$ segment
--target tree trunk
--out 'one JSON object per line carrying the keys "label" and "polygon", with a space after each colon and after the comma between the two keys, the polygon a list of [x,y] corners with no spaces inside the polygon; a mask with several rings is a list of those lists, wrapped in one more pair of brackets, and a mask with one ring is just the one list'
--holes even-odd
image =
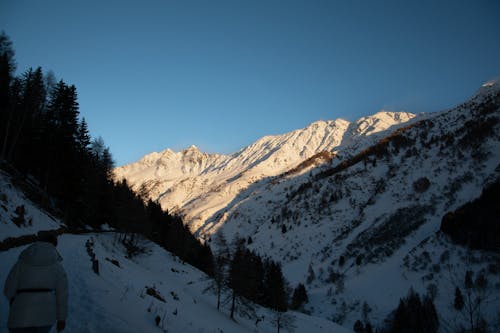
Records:
{"label": "tree trunk", "polygon": [[10,160],[14,159],[13,158],[14,152],[17,145],[17,143],[20,137],[20,135],[23,129],[25,121],[26,121],[26,113],[23,113],[20,124],[18,128],[17,133],[15,133],[10,149],[7,155],[7,159]]}
{"label": "tree trunk", "polygon": [[233,289],[232,300],[231,310],[230,317],[232,319],[234,319],[234,315],[235,305],[236,294],[234,290]]}
{"label": "tree trunk", "polygon": [[221,294],[221,290],[220,286],[218,286],[217,293],[217,310],[220,310],[220,302]]}
{"label": "tree trunk", "polygon": [[9,118],[7,122],[5,132],[3,144],[2,149],[0,155],[0,159],[6,159],[7,149],[7,143],[9,136],[11,120],[12,117],[10,112],[9,114]]}

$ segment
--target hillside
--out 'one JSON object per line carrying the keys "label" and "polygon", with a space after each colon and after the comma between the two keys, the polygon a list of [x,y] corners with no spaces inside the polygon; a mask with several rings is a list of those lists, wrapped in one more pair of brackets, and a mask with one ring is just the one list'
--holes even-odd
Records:
{"label": "hillside", "polygon": [[[204,291],[210,282],[204,273],[186,264],[160,247],[144,239],[140,243],[146,252],[132,258],[128,257],[126,250],[118,240],[119,234],[111,230],[106,232],[81,234],[64,234],[59,237],[58,250],[63,258],[63,263],[69,279],[69,315],[65,332],[219,332],[255,332],[255,319],[239,318],[235,321],[230,320],[225,308],[217,312],[215,296]],[[27,198],[19,189],[8,174],[1,172],[0,177],[1,218],[0,227],[0,243],[7,238],[33,234],[40,230],[53,230],[61,227],[61,223],[50,216]],[[290,312],[296,327],[295,332],[308,332],[312,329],[316,332],[349,332],[327,320]],[[0,281],[5,281],[7,274],[25,245],[0,252]],[[273,313],[266,309],[256,306],[257,314],[263,319],[258,325],[259,332],[275,332],[276,328],[272,324]],[[6,322],[9,305],[5,297],[0,297],[0,332],[8,332]],[[27,223],[16,225],[12,218],[17,216],[16,207],[26,207],[24,216]],[[91,257],[92,252],[98,261],[98,275],[93,271]],[[157,316],[160,320],[158,326],[154,323]]]}
{"label": "hillside", "polygon": [[429,288],[438,290],[435,300],[442,326],[452,329],[468,325],[463,315],[452,308],[454,288],[460,285],[467,270],[487,274],[489,303],[483,310],[490,323],[497,325],[500,306],[499,274],[500,253],[470,250],[454,244],[444,235],[439,233],[441,221],[446,212],[453,211],[480,195],[484,187],[500,179],[500,88],[498,84],[485,87],[469,101],[452,109],[426,116],[394,132],[374,145],[354,154],[342,151],[342,157],[299,176],[272,177],[262,180],[240,194],[234,202],[209,219],[205,225],[205,229],[216,229],[230,239],[236,235],[253,238],[250,248],[283,262],[285,275],[294,283],[310,281],[307,286],[314,295],[309,311],[351,327],[361,316],[364,302],[371,308],[370,319],[380,325],[411,287],[424,295]]}
{"label": "hillside", "polygon": [[[486,298],[481,314],[493,330],[500,329],[499,252],[473,251],[454,243],[439,231],[443,216],[477,198],[485,187],[500,180],[500,85],[497,81],[486,84],[468,101],[451,109],[431,114],[413,115],[380,113],[351,124],[342,120],[315,123],[305,129],[274,137],[267,137],[231,156],[222,157],[222,167],[210,166],[197,175],[170,179],[172,186],[163,188],[159,196],[145,188],[144,194],[160,200],[164,208],[173,209],[185,216],[198,237],[210,241],[210,234],[223,233],[228,240],[237,237],[252,238],[248,248],[282,262],[285,275],[294,284],[305,283],[310,296],[307,311],[350,327],[359,319],[365,318],[381,327],[387,315],[397,307],[399,300],[412,288],[422,295],[431,294],[437,307],[442,331],[453,331],[469,325],[464,313],[453,308],[455,287],[464,288],[463,280],[467,270],[487,279]],[[162,178],[147,178],[140,163],[117,169],[117,174],[128,179],[137,189],[144,182],[162,183]],[[302,137],[315,138],[316,133],[325,140],[296,141]],[[125,171],[136,167],[136,178],[129,178]],[[180,199],[174,203],[168,199],[177,195]]]}
{"label": "hillside", "polygon": [[291,169],[317,154],[328,152],[335,156],[339,151],[355,152],[383,137],[383,132],[413,119],[415,115],[408,113],[398,113],[382,111],[372,116],[362,118],[352,123],[342,119],[331,121],[318,121],[302,129],[279,135],[264,137],[234,154],[230,155],[207,154],[200,151],[194,146],[177,153],[169,149],[159,153],[151,153],[137,162],[116,168],[114,172],[116,180],[126,179],[130,186],[145,197],[159,202],[163,208],[175,213],[181,214],[193,232],[197,232],[207,219],[219,210],[227,206],[240,192],[261,179],[278,175]]}

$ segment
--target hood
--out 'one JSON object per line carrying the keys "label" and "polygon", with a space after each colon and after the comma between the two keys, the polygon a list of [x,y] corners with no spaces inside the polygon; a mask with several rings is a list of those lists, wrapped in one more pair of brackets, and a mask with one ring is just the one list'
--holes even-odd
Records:
{"label": "hood", "polygon": [[56,249],[52,244],[45,242],[36,242],[30,246],[21,253],[19,257],[20,261],[28,265],[33,266],[47,266],[52,265],[59,261],[62,261],[62,258],[59,254]]}

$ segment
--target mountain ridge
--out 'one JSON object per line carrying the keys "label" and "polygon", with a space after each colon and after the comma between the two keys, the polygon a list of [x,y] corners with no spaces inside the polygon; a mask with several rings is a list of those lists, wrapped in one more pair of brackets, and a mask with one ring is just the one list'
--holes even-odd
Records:
{"label": "mountain ridge", "polygon": [[[285,275],[293,283],[304,283],[313,294],[311,311],[331,318],[338,323],[350,325],[361,318],[362,304],[366,302],[372,310],[371,318],[380,324],[397,305],[398,300],[411,288],[424,295],[430,287],[440,291],[435,301],[443,324],[467,327],[460,314],[450,307],[456,287],[464,288],[460,283],[467,269],[481,275],[500,262],[499,254],[464,249],[453,243],[439,232],[442,219],[446,212],[453,211],[479,196],[485,186],[500,180],[500,86],[494,84],[464,103],[444,111],[421,117],[415,121],[399,128],[367,147],[354,152],[343,150],[331,162],[314,167],[308,173],[262,180],[241,193],[232,203],[209,218],[198,232],[200,236],[221,233],[229,239],[243,236],[253,239],[249,249],[281,261]],[[499,306],[497,297],[483,313],[492,326],[495,322],[495,309]],[[491,283],[488,293],[499,295],[494,285],[500,281],[497,273],[486,274]],[[449,274],[457,276],[450,285]]]}
{"label": "mountain ridge", "polygon": [[[264,178],[278,175],[295,167],[316,154],[326,152],[334,153],[338,147],[351,145],[354,150],[365,144],[359,142],[416,117],[410,113],[381,111],[371,116],[363,117],[352,123],[342,119],[314,122],[303,128],[278,135],[265,136],[237,152],[229,155],[203,153],[193,146],[178,152],[167,149],[161,152],[148,154],[138,161],[115,169],[115,179],[126,179],[133,189],[143,194],[149,199],[158,200],[164,208],[184,215],[190,225],[194,221],[193,230],[216,210],[202,207],[193,213],[193,199],[209,196],[211,192],[224,192],[228,198],[215,201],[215,208],[219,208],[233,199],[238,192],[254,182]],[[206,206],[214,206],[211,201]]]}
{"label": "mountain ridge", "polygon": [[[274,151],[276,136],[254,143],[246,152],[265,147],[264,159],[254,156],[248,160],[250,168],[234,169],[234,164],[245,159],[245,148],[240,153],[239,160],[226,160],[213,179],[208,179],[209,173],[182,179],[161,198],[171,199],[174,195],[189,194],[178,201],[186,203],[177,209],[196,236],[214,246],[211,241],[213,233],[222,234],[228,239],[243,238],[253,240],[247,246],[255,252],[281,262],[285,276],[292,284],[303,283],[307,288],[310,301],[305,310],[349,327],[366,315],[373,322],[381,324],[410,288],[423,295],[434,289],[433,297],[440,316],[441,325],[457,330],[468,325],[461,313],[450,307],[456,287],[464,288],[461,281],[468,270],[478,275],[484,274],[489,281],[487,293],[499,295],[495,286],[500,285],[500,276],[492,267],[500,262],[499,254],[467,249],[453,243],[439,231],[442,217],[479,196],[484,187],[500,179],[500,84],[496,81],[481,88],[466,102],[439,112],[419,115],[380,131],[380,115],[374,131],[364,119],[352,123],[340,121],[336,124],[343,125],[342,135],[335,136],[334,148],[329,151],[308,152],[301,156],[302,147],[294,151],[296,159],[285,168],[276,167],[275,172],[266,174],[266,165],[279,166],[279,154]],[[499,307],[498,298],[492,297],[482,314],[495,330],[495,310]],[[301,135],[300,131],[286,133],[288,144]],[[316,122],[313,126],[320,127],[326,123]]]}

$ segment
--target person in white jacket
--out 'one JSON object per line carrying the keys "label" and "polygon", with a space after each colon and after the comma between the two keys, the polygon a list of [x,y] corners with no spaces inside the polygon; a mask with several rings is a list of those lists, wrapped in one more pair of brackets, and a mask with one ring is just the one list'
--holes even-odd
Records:
{"label": "person in white jacket", "polygon": [[8,321],[9,333],[26,333],[31,332],[48,333],[56,321],[57,332],[64,330],[67,315],[68,289],[67,276],[61,263],[62,259],[57,250],[57,237],[53,234],[39,233],[39,240],[31,245],[23,251],[7,277],[4,288],[4,293],[10,304],[10,311]]}

